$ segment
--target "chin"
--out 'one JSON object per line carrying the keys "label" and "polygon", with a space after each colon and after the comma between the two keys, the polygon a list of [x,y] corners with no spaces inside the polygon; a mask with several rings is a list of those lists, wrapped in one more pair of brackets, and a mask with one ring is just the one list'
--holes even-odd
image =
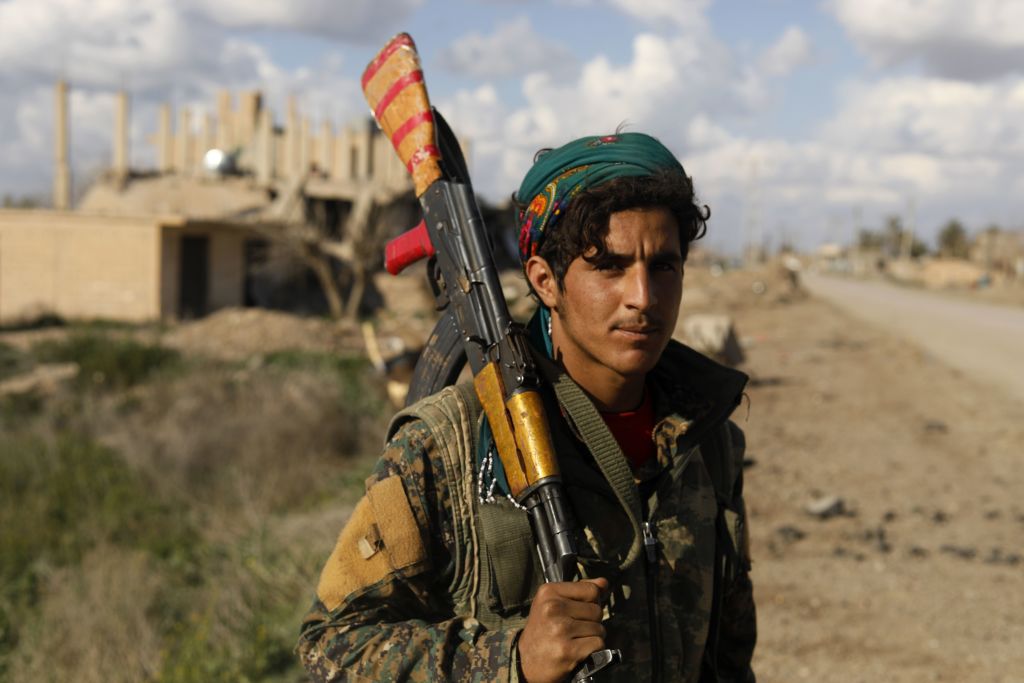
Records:
{"label": "chin", "polygon": [[613,367],[624,376],[640,375],[645,374],[654,368],[660,359],[668,342],[667,338],[653,343],[649,342],[635,345],[630,348],[624,349],[617,353]]}
{"label": "chin", "polygon": [[661,355],[661,350],[656,354],[646,351],[635,351],[623,354],[617,359],[615,363],[610,365],[615,368],[616,372],[624,377],[628,377],[641,376],[645,375],[655,367]]}

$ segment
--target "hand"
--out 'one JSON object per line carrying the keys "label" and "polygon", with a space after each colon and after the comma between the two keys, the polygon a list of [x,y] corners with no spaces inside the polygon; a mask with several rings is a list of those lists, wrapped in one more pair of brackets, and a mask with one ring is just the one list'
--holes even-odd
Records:
{"label": "hand", "polygon": [[541,585],[533,600],[526,624],[518,640],[519,664],[526,683],[558,683],[565,680],[579,664],[591,654],[604,648],[605,629],[601,623],[604,602],[609,588],[608,579],[598,578],[572,582],[550,583]]}

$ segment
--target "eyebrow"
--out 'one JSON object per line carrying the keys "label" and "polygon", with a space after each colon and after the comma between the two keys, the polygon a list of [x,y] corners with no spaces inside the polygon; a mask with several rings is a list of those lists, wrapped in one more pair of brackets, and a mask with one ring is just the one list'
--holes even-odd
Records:
{"label": "eyebrow", "polygon": [[[602,255],[593,257],[593,259],[585,259],[589,262],[595,264],[609,264],[622,265],[630,263],[635,260],[632,253],[622,253],[607,251]],[[654,263],[683,263],[682,255],[679,251],[669,250],[663,250],[654,253],[647,260]]]}

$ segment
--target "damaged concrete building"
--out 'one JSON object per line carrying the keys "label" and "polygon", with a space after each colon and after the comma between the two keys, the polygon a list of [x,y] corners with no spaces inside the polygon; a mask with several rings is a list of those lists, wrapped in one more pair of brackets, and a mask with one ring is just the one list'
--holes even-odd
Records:
{"label": "damaged concrete building", "polygon": [[222,307],[256,305],[340,314],[353,300],[343,300],[378,259],[384,239],[416,223],[418,210],[405,168],[369,119],[336,132],[328,121],[315,130],[291,99],[283,125],[278,125],[259,92],[242,92],[236,104],[229,92],[220,92],[215,113],[193,118],[189,108],[179,108],[176,119],[170,105],[162,105],[152,142],[156,148],[156,168],[143,171],[130,165],[130,103],[127,93],[117,93],[111,169],[71,207],[71,175],[68,157],[69,117],[67,84],[56,85],[53,209],[0,209],[0,324],[19,324],[50,315],[68,319],[107,319],[137,322],[197,317]]}

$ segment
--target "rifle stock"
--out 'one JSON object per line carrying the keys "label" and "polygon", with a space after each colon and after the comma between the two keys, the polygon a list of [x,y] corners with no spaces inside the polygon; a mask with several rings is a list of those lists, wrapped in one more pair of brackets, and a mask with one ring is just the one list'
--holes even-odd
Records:
{"label": "rifle stock", "polygon": [[364,94],[376,120],[412,176],[417,197],[421,197],[428,187],[443,175],[439,166],[440,152],[435,144],[435,126],[418,54],[409,34],[402,33],[394,37],[378,54],[364,71],[361,81]]}

